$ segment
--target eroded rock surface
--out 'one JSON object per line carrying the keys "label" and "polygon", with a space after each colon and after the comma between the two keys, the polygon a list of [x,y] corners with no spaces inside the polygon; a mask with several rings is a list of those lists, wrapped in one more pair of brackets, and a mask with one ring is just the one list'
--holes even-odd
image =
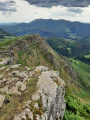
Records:
{"label": "eroded rock surface", "polygon": [[0,95],[0,107],[1,107],[5,99],[5,96],[4,95]]}
{"label": "eroded rock surface", "polygon": [[[6,97],[4,96],[8,94],[21,96],[22,97],[25,94],[29,93],[29,90],[33,91],[32,92],[30,96],[32,97],[28,98],[23,98],[23,105],[18,109],[21,109],[17,111],[13,117],[13,120],[28,120],[26,119],[35,120],[33,119],[38,120],[63,120],[63,118],[65,110],[65,102],[64,98],[65,90],[65,83],[59,76],[59,72],[57,71],[49,70],[48,67],[41,66],[35,67],[31,69],[27,67],[25,68],[23,68],[20,64],[14,65],[13,65],[0,69],[1,76],[0,74],[0,107],[3,107],[3,102],[5,98]],[[37,78],[38,79],[36,84],[34,80]],[[5,95],[2,95],[1,93],[4,93]],[[11,95],[11,99],[12,101],[12,97]],[[20,97],[18,98],[21,100],[20,98]],[[34,91],[32,90],[35,89]],[[10,104],[13,102],[9,103]],[[36,86],[36,90],[35,88]]]}
{"label": "eroded rock surface", "polygon": [[39,93],[40,94],[42,99],[43,107],[45,113],[41,116],[41,120],[54,120],[59,119],[57,120],[63,119],[65,108],[64,93],[65,95],[65,84],[63,80],[59,77],[59,72],[51,70],[52,71],[46,71],[49,69],[45,69],[45,71],[43,71],[39,77],[37,84],[38,88],[39,88],[37,94]]}

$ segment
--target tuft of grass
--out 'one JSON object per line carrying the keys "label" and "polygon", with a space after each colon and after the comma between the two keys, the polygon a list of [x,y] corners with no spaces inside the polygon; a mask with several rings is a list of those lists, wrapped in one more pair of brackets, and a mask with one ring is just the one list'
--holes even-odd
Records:
{"label": "tuft of grass", "polygon": [[85,55],[85,58],[90,58],[90,55]]}
{"label": "tuft of grass", "polygon": [[13,38],[15,39],[11,39],[3,42],[0,42],[0,47],[3,46],[5,46],[11,44],[13,42],[18,40],[18,38]]}
{"label": "tuft of grass", "polygon": [[24,51],[19,51],[18,56],[18,63],[22,65],[22,66],[26,66],[27,64],[26,65],[26,61],[25,56],[23,59],[23,57],[25,53]]}
{"label": "tuft of grass", "polygon": [[[38,114],[40,116],[44,113],[42,101],[42,98],[40,97],[41,98],[35,101],[32,101],[30,104],[31,111],[33,112],[33,119],[36,120],[36,114]],[[37,103],[38,103],[39,108],[37,108],[34,106],[36,102]]]}

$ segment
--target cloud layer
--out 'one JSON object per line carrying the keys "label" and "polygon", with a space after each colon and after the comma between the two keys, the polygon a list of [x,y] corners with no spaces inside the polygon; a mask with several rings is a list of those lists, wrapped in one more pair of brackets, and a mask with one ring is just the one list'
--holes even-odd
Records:
{"label": "cloud layer", "polygon": [[83,10],[81,8],[77,8],[71,7],[66,9],[68,10],[66,11],[71,12],[77,14],[82,14]]}
{"label": "cloud layer", "polygon": [[4,12],[8,12],[6,11],[11,12],[16,12],[16,3],[13,1],[7,1],[3,2],[0,2],[0,11]]}
{"label": "cloud layer", "polygon": [[24,0],[30,3],[32,5],[34,5],[42,7],[49,7],[61,5],[68,7],[88,7],[86,6],[90,5],[90,0]]}
{"label": "cloud layer", "polygon": [[[75,7],[78,4],[75,4],[75,1],[77,0],[67,0],[68,1],[73,1],[69,4],[69,2],[68,3],[68,4],[64,4],[64,6],[60,5],[62,4],[56,4],[62,1],[60,0],[35,0],[37,1],[33,0],[0,0],[0,20],[1,24],[3,22],[29,22],[33,20],[42,18],[45,19],[55,19],[55,20],[59,19],[63,19],[73,21],[77,21],[86,22],[90,23],[90,6],[86,7]],[[84,0],[78,0],[76,1],[80,3]],[[72,4],[73,2],[74,7],[71,6]],[[66,0],[65,0],[61,0],[65,2]],[[87,3],[89,3],[88,0],[87,1]],[[66,6],[70,6],[71,7],[68,7]],[[79,3],[78,6],[80,5]],[[38,6],[40,7],[37,7]]]}

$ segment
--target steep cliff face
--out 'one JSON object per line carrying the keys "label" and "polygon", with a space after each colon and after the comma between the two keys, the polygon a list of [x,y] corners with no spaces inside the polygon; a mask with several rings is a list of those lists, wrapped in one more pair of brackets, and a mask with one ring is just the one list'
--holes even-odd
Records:
{"label": "steep cliff face", "polygon": [[[60,117],[62,120],[64,115],[65,109],[65,102],[64,98],[65,92],[65,83],[59,76],[59,72],[51,70],[52,71],[48,71],[42,67],[37,67],[36,70],[40,70],[41,74],[39,77],[39,79],[37,83],[38,88],[39,88],[37,92],[36,91],[36,96],[38,96],[40,94],[42,98],[43,107],[45,112],[44,115],[41,116],[41,119],[44,120],[53,120],[57,119],[60,120]],[[36,99],[34,95],[33,98],[35,101],[37,98]]]}

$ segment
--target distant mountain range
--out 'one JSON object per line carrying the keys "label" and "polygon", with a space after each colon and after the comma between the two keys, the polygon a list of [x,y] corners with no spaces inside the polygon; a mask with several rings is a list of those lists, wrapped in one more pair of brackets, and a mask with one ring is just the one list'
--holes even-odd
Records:
{"label": "distant mountain range", "polygon": [[13,34],[17,36],[22,36],[30,34],[38,33],[39,34],[43,37],[60,37],[68,39],[83,39],[81,38],[85,39],[90,38],[90,24],[83,23],[77,22],[72,22],[64,20],[60,20],[44,19],[37,19],[29,23],[21,23],[10,26],[8,25],[9,26],[4,26],[3,29],[4,30],[11,34]]}
{"label": "distant mountain range", "polygon": [[0,23],[0,28],[2,28],[6,26],[13,26],[19,23]]}

